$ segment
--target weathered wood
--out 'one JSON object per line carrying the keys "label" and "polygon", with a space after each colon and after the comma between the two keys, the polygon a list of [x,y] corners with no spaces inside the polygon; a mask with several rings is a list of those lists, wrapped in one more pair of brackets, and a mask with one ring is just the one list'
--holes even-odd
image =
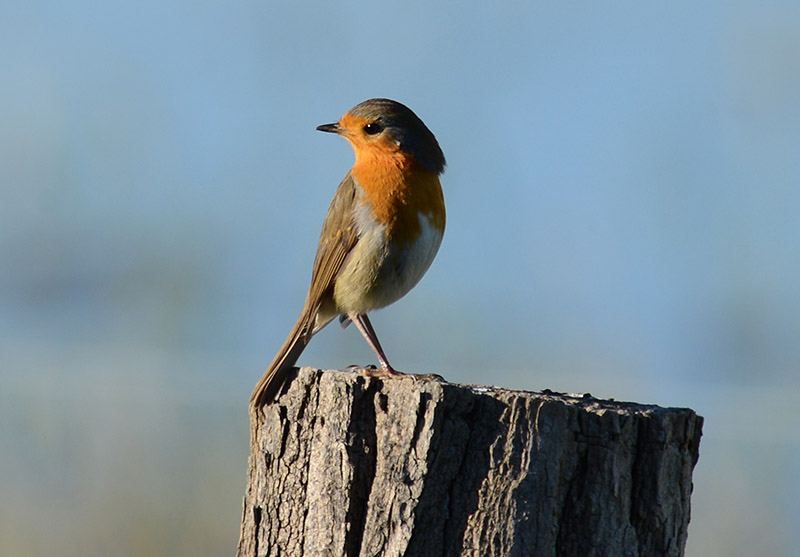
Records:
{"label": "weathered wood", "polygon": [[435,555],[525,556],[577,555],[586,556],[682,556],[690,514],[691,474],[697,459],[703,419],[688,409],[664,408],[550,393],[535,393],[434,382],[367,379],[354,373],[302,368],[275,403],[251,415],[251,452],[238,555],[424,556]]}

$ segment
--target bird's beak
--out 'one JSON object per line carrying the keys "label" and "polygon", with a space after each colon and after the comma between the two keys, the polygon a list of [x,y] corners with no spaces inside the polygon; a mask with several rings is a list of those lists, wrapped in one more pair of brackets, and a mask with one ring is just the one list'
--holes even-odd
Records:
{"label": "bird's beak", "polygon": [[317,127],[316,130],[320,131],[340,134],[344,131],[342,127],[337,123],[332,123],[330,124],[324,124]]}

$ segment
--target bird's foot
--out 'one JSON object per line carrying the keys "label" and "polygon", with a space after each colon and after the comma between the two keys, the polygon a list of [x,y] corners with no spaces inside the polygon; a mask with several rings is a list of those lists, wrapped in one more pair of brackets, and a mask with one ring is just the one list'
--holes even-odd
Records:
{"label": "bird's foot", "polygon": [[378,367],[374,365],[364,366],[351,365],[346,369],[357,372],[365,377],[384,378],[398,379],[407,378],[423,381],[433,381],[446,382],[442,376],[435,374],[416,374],[400,372],[389,366],[384,366]]}

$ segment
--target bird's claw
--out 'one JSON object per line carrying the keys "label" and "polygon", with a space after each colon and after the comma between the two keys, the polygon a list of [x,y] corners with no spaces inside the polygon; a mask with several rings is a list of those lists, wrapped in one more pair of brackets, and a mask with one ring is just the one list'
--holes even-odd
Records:
{"label": "bird's claw", "polygon": [[378,367],[374,365],[362,366],[352,365],[345,368],[349,371],[354,371],[365,377],[398,379],[409,378],[418,381],[428,381],[447,382],[444,378],[437,374],[417,374],[400,372],[391,367]]}

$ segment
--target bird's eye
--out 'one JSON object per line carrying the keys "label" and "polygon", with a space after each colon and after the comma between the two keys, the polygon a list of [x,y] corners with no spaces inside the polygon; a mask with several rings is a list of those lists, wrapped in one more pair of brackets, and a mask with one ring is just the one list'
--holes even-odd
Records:
{"label": "bird's eye", "polygon": [[383,128],[380,124],[376,122],[372,122],[364,126],[364,131],[369,135],[373,135],[377,134],[381,132]]}

